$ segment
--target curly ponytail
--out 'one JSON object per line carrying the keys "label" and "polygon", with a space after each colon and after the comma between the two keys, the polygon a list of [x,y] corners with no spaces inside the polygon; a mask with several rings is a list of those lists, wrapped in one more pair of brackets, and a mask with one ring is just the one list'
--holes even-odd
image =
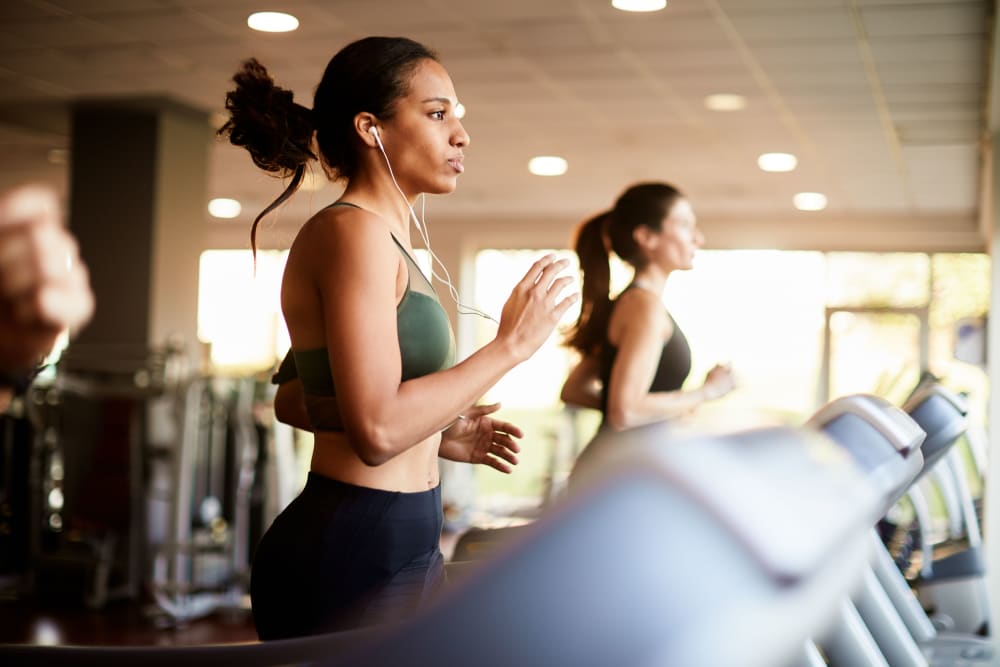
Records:
{"label": "curly ponytail", "polygon": [[294,194],[303,179],[305,167],[310,160],[320,158],[327,176],[335,180],[352,178],[359,167],[359,155],[353,120],[358,113],[367,112],[382,120],[390,120],[395,113],[397,101],[408,93],[411,75],[424,60],[437,60],[436,54],[422,44],[406,38],[373,36],[354,41],[343,48],[332,57],[315,92],[312,110],[295,103],[292,92],[276,86],[264,67],[255,59],[247,60],[233,78],[237,88],[226,95],[226,106],[231,116],[218,133],[229,138],[232,144],[246,149],[257,166],[267,171],[293,177],[286,190],[255,219],[251,232],[251,243],[256,253],[256,230],[260,219]]}
{"label": "curly ponytail", "polygon": [[301,183],[307,163],[317,157],[311,148],[315,129],[312,111],[293,101],[293,92],[277,86],[263,65],[255,59],[245,61],[232,79],[237,87],[226,94],[226,108],[231,117],[218,131],[218,135],[228,138],[231,144],[245,148],[250,154],[255,165],[264,170],[285,177],[292,175],[292,180],[283,192],[255,218],[251,231],[251,245],[256,256],[256,232],[259,221],[267,214],[294,194]]}

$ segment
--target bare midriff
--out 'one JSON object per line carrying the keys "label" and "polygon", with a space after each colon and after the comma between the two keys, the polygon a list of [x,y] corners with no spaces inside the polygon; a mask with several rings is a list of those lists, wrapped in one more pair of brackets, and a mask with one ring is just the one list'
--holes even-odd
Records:
{"label": "bare midriff", "polygon": [[312,471],[327,477],[359,486],[398,492],[419,492],[433,488],[439,484],[438,456],[441,436],[436,434],[401,453],[380,466],[370,466],[364,463],[354,450],[344,432],[320,432],[315,433],[315,442],[310,466]]}

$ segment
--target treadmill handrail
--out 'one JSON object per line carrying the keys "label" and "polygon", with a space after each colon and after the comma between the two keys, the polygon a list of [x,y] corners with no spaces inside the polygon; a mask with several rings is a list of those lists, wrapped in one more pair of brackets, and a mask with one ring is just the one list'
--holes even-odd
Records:
{"label": "treadmill handrail", "polygon": [[852,414],[861,418],[881,433],[905,459],[915,451],[919,451],[926,434],[907,413],[877,396],[866,394],[853,394],[840,397],[822,407],[805,424],[818,429],[844,415]]}
{"label": "treadmill handrail", "polygon": [[920,388],[904,402],[902,408],[905,412],[910,413],[918,406],[932,396],[938,396],[944,399],[950,403],[964,416],[968,416],[968,402],[961,396],[957,393],[938,383],[932,383]]}

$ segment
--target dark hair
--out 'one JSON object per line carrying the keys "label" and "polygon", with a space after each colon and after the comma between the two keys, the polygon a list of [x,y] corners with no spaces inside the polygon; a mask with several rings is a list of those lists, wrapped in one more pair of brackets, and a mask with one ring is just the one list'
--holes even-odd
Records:
{"label": "dark hair", "polygon": [[390,119],[395,113],[395,103],[408,92],[409,78],[413,71],[424,60],[437,60],[437,55],[426,47],[410,39],[399,37],[368,37],[352,43],[342,49],[331,59],[315,92],[313,107],[317,143],[325,165],[337,178],[352,178],[357,167],[357,156],[353,143],[353,119],[358,113],[366,111],[381,119]]}
{"label": "dark hair", "polygon": [[658,231],[676,201],[684,196],[675,186],[664,183],[643,183],[629,187],[617,200],[612,210],[598,215],[582,223],[577,231],[574,248],[578,256],[582,279],[580,316],[567,335],[565,344],[586,356],[597,351],[605,339],[611,311],[610,286],[610,251],[614,251],[621,259],[639,269],[643,260],[634,237],[635,228],[642,226]]}
{"label": "dark hair", "polygon": [[[395,103],[408,92],[408,77],[422,60],[437,60],[436,54],[416,41],[400,37],[369,37],[350,43],[332,57],[315,92],[312,111],[295,103],[292,92],[278,87],[262,65],[255,59],[246,60],[233,78],[237,88],[226,94],[226,105],[231,117],[218,132],[233,144],[247,149],[257,167],[284,177],[292,175],[292,180],[283,192],[257,216],[251,229],[251,245],[256,253],[256,228],[263,217],[294,194],[302,180],[306,164],[313,159],[320,158],[327,173],[333,179],[350,179],[357,169],[358,161],[354,140],[353,119],[358,113],[366,111],[382,119],[391,118],[395,112]],[[318,154],[313,148],[314,133]]]}

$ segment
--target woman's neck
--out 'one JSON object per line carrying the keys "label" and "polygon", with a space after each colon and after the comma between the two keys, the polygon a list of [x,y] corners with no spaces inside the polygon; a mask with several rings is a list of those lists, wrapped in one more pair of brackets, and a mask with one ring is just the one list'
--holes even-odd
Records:
{"label": "woman's neck", "polygon": [[632,280],[632,284],[642,289],[661,295],[663,292],[669,274],[658,271],[642,270],[644,271],[636,271]]}
{"label": "woman's neck", "polygon": [[347,187],[341,197],[342,201],[349,202],[369,211],[384,219],[389,225],[392,232],[408,242],[410,238],[411,210],[409,201],[396,188],[392,183],[376,182],[358,182],[355,178]]}

